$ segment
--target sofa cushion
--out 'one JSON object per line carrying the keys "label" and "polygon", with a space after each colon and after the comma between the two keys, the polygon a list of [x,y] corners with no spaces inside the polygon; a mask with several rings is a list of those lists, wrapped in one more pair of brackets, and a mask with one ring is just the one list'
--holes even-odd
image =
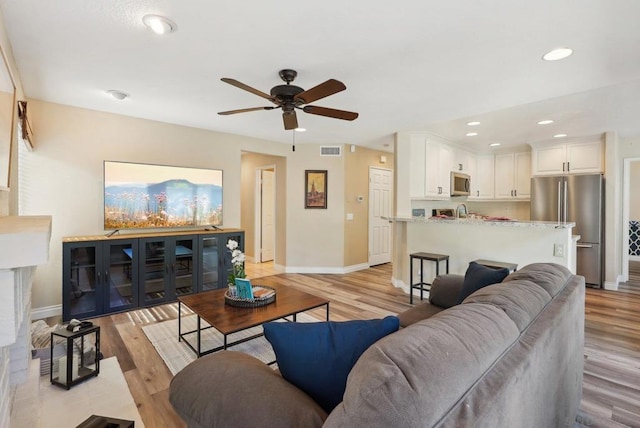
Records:
{"label": "sofa cushion", "polygon": [[499,283],[510,273],[507,268],[498,269],[490,268],[474,262],[470,262],[465,275],[463,285],[458,298],[458,303],[460,303],[470,295],[476,291],[488,285]]}
{"label": "sofa cushion", "polygon": [[510,281],[510,282],[491,285],[483,288],[467,298],[463,303],[463,305],[470,303],[480,303],[492,305],[504,311],[509,318],[516,324],[521,333],[535,318],[549,302],[551,298],[544,288],[530,281]]}
{"label": "sofa cushion", "polygon": [[398,314],[399,321],[401,327],[406,327],[419,321],[429,318],[434,315],[444,310],[445,309],[430,303],[422,303]]}
{"label": "sofa cushion", "polygon": [[526,280],[537,284],[548,292],[551,297],[555,296],[565,285],[572,275],[570,271],[565,267],[557,264],[547,263],[535,263],[526,266],[519,270],[509,275],[503,282]]}
{"label": "sofa cushion", "polygon": [[364,351],[380,338],[398,330],[400,321],[394,315],[383,319],[336,322],[302,323],[274,322],[263,324],[265,336],[274,348],[279,369],[283,377],[307,393],[324,409],[329,413],[342,400],[347,378],[353,366]]}
{"label": "sofa cushion", "polygon": [[221,351],[200,358],[189,364],[172,379],[169,391],[169,400],[177,412],[190,428],[243,428],[247,427],[268,428],[283,426],[283,421],[294,421],[303,427],[321,427],[327,416],[326,412],[306,394],[285,380],[272,369],[259,360],[249,355],[234,351]]}
{"label": "sofa cushion", "polygon": [[[499,309],[493,306],[475,303],[455,306],[379,340],[364,353],[352,369],[343,400],[327,418],[324,428],[350,427],[435,427],[448,411],[517,339],[519,333],[514,323]],[[491,402],[490,406],[500,404]]]}
{"label": "sofa cushion", "polygon": [[464,282],[464,276],[455,274],[438,275],[433,281],[429,291],[429,302],[432,304],[444,309],[454,306],[458,303],[458,298]]}

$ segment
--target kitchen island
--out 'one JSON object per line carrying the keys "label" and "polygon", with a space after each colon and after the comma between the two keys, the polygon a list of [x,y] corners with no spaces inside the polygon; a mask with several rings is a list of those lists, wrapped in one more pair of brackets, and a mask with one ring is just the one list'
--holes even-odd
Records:
{"label": "kitchen island", "polygon": [[[576,237],[571,235],[575,222],[560,223],[554,222],[474,219],[409,217],[389,217],[385,219],[394,223],[393,241],[394,249],[392,258],[393,266],[392,280],[394,285],[409,291],[409,254],[416,252],[436,253],[449,255],[450,273],[464,274],[470,262],[477,259],[485,259],[504,262],[515,263],[520,267],[537,262],[549,262],[563,265],[575,273],[576,259]],[[423,264],[425,281],[430,282],[435,275],[435,264],[427,262]],[[414,279],[418,276],[419,263],[415,266]],[[440,271],[444,271],[444,265]]]}

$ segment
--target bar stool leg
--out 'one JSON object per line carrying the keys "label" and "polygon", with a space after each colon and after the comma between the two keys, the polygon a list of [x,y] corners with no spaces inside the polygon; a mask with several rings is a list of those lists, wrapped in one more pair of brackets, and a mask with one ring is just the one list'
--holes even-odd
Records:
{"label": "bar stool leg", "polygon": [[409,291],[410,295],[410,304],[413,304],[413,257],[410,257],[410,287]]}
{"label": "bar stool leg", "polygon": [[446,261],[446,273],[449,274],[449,258],[447,258]]}
{"label": "bar stool leg", "polygon": [[423,300],[424,282],[423,276],[424,274],[423,259],[420,259],[420,298],[421,302]]}

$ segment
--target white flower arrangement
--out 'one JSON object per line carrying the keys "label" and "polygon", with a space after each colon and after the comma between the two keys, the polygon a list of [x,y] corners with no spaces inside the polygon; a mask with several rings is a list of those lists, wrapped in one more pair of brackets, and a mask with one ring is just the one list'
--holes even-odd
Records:
{"label": "white flower arrangement", "polygon": [[244,263],[246,258],[244,253],[238,248],[239,245],[237,241],[229,239],[226,247],[230,250],[232,258],[232,270],[228,277],[228,281],[229,285],[235,285],[235,278],[246,278],[246,275],[244,267]]}

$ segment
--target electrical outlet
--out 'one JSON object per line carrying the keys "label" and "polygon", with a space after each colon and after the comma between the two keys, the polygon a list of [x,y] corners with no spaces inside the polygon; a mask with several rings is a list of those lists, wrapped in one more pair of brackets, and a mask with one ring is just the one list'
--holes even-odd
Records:
{"label": "electrical outlet", "polygon": [[559,257],[564,257],[564,246],[565,245],[556,243],[555,245],[554,243],[554,256]]}

